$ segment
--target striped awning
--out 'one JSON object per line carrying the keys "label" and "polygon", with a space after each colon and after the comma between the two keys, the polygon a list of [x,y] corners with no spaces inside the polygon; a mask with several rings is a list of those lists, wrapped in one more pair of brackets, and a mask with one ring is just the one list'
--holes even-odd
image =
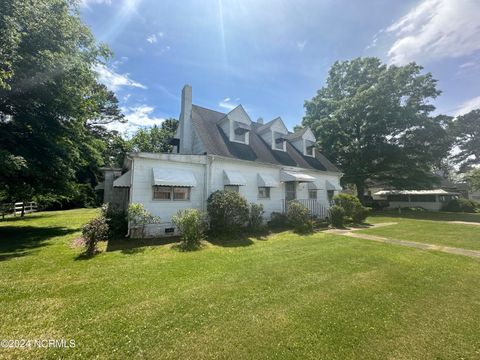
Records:
{"label": "striped awning", "polygon": [[113,187],[119,188],[124,187],[130,187],[131,185],[131,171],[129,170],[126,172],[118,178],[113,182]]}
{"label": "striped awning", "polygon": [[180,169],[166,168],[160,167],[162,168],[153,168],[153,186],[167,186],[190,187],[196,187],[197,183],[196,179],[192,171]]}
{"label": "striped awning", "polygon": [[314,182],[316,179],[310,175],[298,172],[290,171],[286,171],[282,170],[280,174],[280,180],[284,182],[286,181],[307,182]]}
{"label": "striped awning", "polygon": [[225,170],[224,171],[224,185],[228,185],[245,186],[247,183],[245,179],[241,173],[237,171]]}
{"label": "striped awning", "polygon": [[338,185],[329,181],[330,180],[326,180],[326,188],[327,190],[340,191],[343,189]]}
{"label": "striped awning", "polygon": [[311,190],[321,190],[325,188],[318,182],[316,181],[314,182],[309,182],[307,186],[308,189]]}
{"label": "striped awning", "polygon": [[278,187],[279,185],[279,183],[273,176],[264,174],[258,174],[257,179],[258,187]]}

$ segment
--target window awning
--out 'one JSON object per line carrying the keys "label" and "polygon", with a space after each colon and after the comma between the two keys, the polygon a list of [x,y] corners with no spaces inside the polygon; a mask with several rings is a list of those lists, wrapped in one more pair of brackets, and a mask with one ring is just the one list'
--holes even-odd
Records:
{"label": "window awning", "polygon": [[190,187],[196,187],[197,183],[196,179],[192,171],[179,169],[165,168],[153,168],[153,186],[167,186]]}
{"label": "window awning", "polygon": [[286,171],[282,170],[280,174],[280,180],[284,182],[286,181],[307,182],[314,182],[315,178],[307,174],[301,173],[300,172]]}
{"label": "window awning", "polygon": [[245,179],[241,173],[237,171],[224,170],[224,185],[230,185],[245,186],[247,183]]}
{"label": "window awning", "polygon": [[338,185],[333,183],[328,180],[326,180],[326,189],[329,190],[337,191],[341,191],[343,189]]}
{"label": "window awning", "polygon": [[279,182],[275,180],[274,176],[262,174],[258,174],[257,179],[258,187],[277,187],[279,186]]}
{"label": "window awning", "polygon": [[118,178],[113,182],[113,187],[130,187],[131,185],[131,171],[129,170],[126,172]]}
{"label": "window awning", "polygon": [[322,190],[323,188],[324,187],[319,184],[321,183],[315,182],[309,182],[307,186],[308,189],[311,190]]}

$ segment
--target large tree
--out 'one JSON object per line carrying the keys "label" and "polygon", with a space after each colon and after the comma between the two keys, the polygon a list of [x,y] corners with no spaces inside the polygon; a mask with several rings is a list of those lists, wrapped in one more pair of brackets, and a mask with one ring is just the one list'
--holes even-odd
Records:
{"label": "large tree", "polygon": [[435,179],[432,170],[448,153],[451,143],[446,128],[451,119],[447,116],[438,116],[434,117],[430,115],[435,108],[428,102],[440,94],[435,81],[430,73],[422,73],[422,67],[414,63],[404,66],[386,65],[376,58],[358,58],[350,61],[337,61],[330,69],[326,84],[311,100],[305,102],[306,114],[302,123],[312,129],[324,154],[340,166],[344,173],[343,182],[356,185],[359,198],[363,200],[365,186],[371,181],[400,188],[422,188],[431,186]]}
{"label": "large tree", "polygon": [[35,195],[54,194],[67,196],[73,192],[78,181],[93,182],[91,175],[102,162],[102,152],[106,146],[102,133],[98,131],[98,126],[110,121],[122,121],[123,117],[118,108],[118,103],[113,93],[97,82],[97,74],[92,70],[95,65],[106,60],[111,54],[103,44],[97,44],[89,28],[81,21],[75,1],[65,0],[2,0],[0,7],[0,165],[9,171],[0,172],[0,190],[10,198],[27,199]]}
{"label": "large tree", "polygon": [[160,126],[154,126],[150,128],[143,128],[138,130],[129,141],[130,146],[129,147],[130,151],[149,152],[171,152],[173,147],[170,143],[170,141],[173,137],[176,131],[178,124],[178,120],[171,118],[164,120]]}
{"label": "large tree", "polygon": [[480,109],[470,111],[469,113],[457,117],[451,124],[451,130],[452,134],[455,139],[454,145],[458,146],[458,152],[452,158],[460,167],[460,171],[466,171],[475,165],[480,165]]}

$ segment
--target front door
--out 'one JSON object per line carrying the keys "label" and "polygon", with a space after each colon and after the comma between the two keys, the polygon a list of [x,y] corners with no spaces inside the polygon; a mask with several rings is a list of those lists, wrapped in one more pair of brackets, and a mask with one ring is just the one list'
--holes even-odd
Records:
{"label": "front door", "polygon": [[292,200],[296,199],[296,183],[293,181],[288,181],[290,182],[285,182],[285,198],[287,202]]}

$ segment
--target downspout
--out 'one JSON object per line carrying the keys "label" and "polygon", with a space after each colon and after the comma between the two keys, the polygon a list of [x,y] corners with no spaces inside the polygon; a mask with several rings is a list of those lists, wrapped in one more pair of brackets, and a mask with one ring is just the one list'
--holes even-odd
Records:
{"label": "downspout", "polygon": [[208,201],[210,187],[211,171],[211,166],[214,160],[214,157],[207,154],[206,155],[205,173],[204,176],[204,193],[202,206],[202,210],[206,212],[207,199]]}
{"label": "downspout", "polygon": [[[131,183],[129,194],[129,199],[127,207],[127,215],[128,213],[128,208],[132,201],[132,197],[134,180],[134,159],[127,155],[127,159],[131,160],[131,180],[130,185]],[[129,237],[130,235],[130,221],[128,221],[127,228],[127,233],[125,236],[125,237]]]}

